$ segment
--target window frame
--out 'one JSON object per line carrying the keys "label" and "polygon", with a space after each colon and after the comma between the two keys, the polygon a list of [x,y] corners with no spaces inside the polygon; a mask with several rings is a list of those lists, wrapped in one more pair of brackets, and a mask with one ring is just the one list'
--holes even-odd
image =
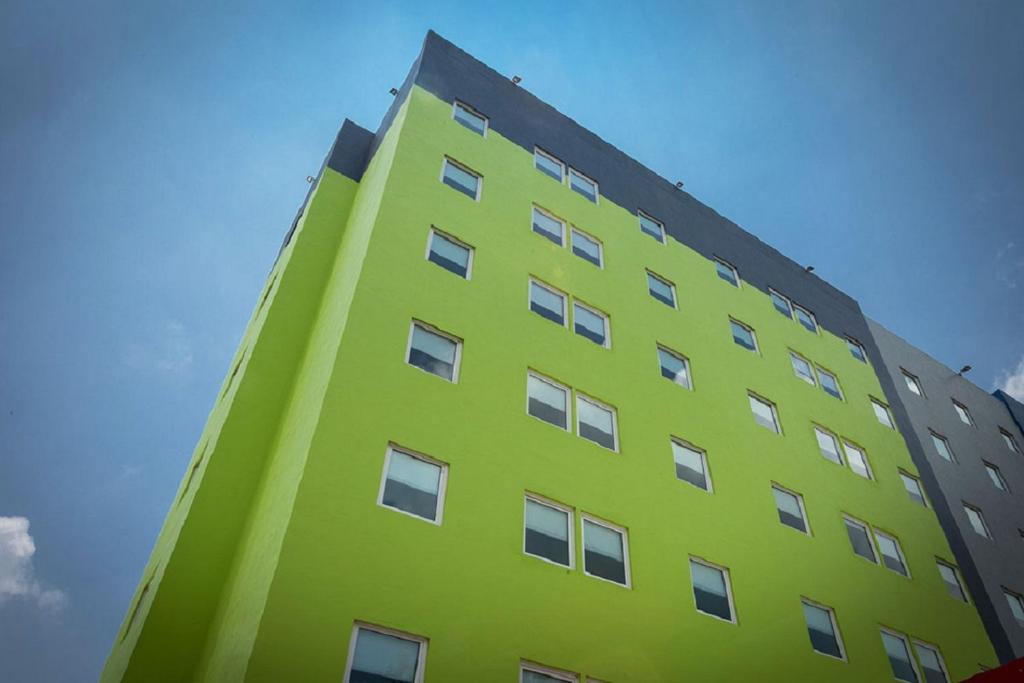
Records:
{"label": "window frame", "polygon": [[[818,387],[818,381],[815,369],[815,365],[807,358],[801,354],[789,348],[790,364],[795,376],[811,386]],[[807,366],[811,377],[806,377],[798,373],[794,362],[797,358],[807,364]]]}
{"label": "window frame", "polygon": [[413,683],[423,683],[425,674],[425,666],[429,639],[425,637],[360,620],[354,620],[350,638],[344,674],[343,683],[350,683],[352,667],[354,663],[359,631],[365,629],[382,635],[417,643],[418,647],[416,670]]}
{"label": "window frame", "polygon": [[[801,305],[791,301],[791,303],[794,313],[794,317],[798,323],[804,329],[809,332],[820,335],[820,326],[817,322],[816,317],[811,310]],[[801,311],[807,315],[811,322],[814,328],[813,330],[805,325],[801,320],[797,311]]]}
{"label": "window frame", "polygon": [[[874,397],[869,395],[869,400],[873,406],[873,412],[879,424],[895,431],[896,427],[891,410],[888,404]],[[888,422],[883,422],[879,417],[878,411],[874,407],[881,408],[884,414],[886,415]]]}
{"label": "window frame", "polygon": [[[674,436],[670,436],[670,449],[672,457],[673,471],[676,480],[710,494],[714,494],[714,488],[707,457],[706,450],[695,445],[690,441]],[[678,446],[684,449],[692,451],[696,453],[700,456],[703,473],[707,488],[703,488],[686,480],[679,477],[676,468],[678,464],[675,457],[675,450],[674,446]]]}
{"label": "window frame", "polygon": [[459,192],[465,196],[469,197],[470,195],[455,188],[445,182],[445,172],[449,164],[473,176],[477,179],[477,185],[475,194],[472,198],[474,202],[479,202],[481,198],[484,176],[463,163],[459,162],[447,155],[443,155],[443,161],[439,178],[440,181],[443,185]]}
{"label": "window frame", "polygon": [[999,431],[1005,444],[1010,451],[1018,455],[1022,454],[1020,447],[1013,435],[1007,430],[999,426]]}
{"label": "window frame", "polygon": [[[958,416],[960,422],[968,426],[975,427],[976,425],[973,416],[965,405],[955,399],[950,398],[954,406],[954,410]],[[964,419],[965,415],[967,419]]]}
{"label": "window frame", "polygon": [[[598,182],[572,166],[568,166],[568,170],[567,175],[568,185],[570,189],[586,199],[596,205],[600,205],[600,191]],[[594,199],[592,200],[573,186],[573,176],[580,178],[592,184],[594,189]]]}
{"label": "window frame", "polygon": [[924,666],[917,648],[921,647],[933,651],[940,666],[941,672],[945,677],[946,683],[950,683],[953,680],[950,675],[946,664],[938,646],[927,642],[917,638],[911,637],[911,644],[914,656],[922,670],[922,681],[927,681],[927,678],[924,674]]}
{"label": "window frame", "polygon": [[[522,553],[529,557],[541,560],[554,566],[570,570],[574,570],[576,566],[575,527],[576,512],[574,508],[541,495],[528,491],[524,492],[522,534]],[[569,564],[567,565],[560,563],[543,556],[532,553],[527,550],[527,520],[526,513],[528,501],[565,513],[567,517],[566,527],[567,531],[568,554]]]}
{"label": "window frame", "polygon": [[[405,447],[393,442],[389,442],[386,451],[383,469],[376,502],[379,506],[440,527],[443,520],[449,464],[425,454]],[[395,451],[420,461],[436,466],[440,468],[435,513],[435,519],[429,519],[408,511],[384,503],[384,495],[393,454]]]}
{"label": "window frame", "polygon": [[[649,296],[663,305],[668,306],[674,310],[678,310],[678,299],[675,284],[671,281],[655,273],[649,269],[644,269],[648,279],[646,282]],[[666,302],[662,299],[657,297],[651,292],[650,279],[652,277],[656,280],[668,286],[670,290],[672,298],[672,304]]]}
{"label": "window frame", "polygon": [[[791,299],[773,288],[769,287],[768,290],[770,302],[775,310],[780,314],[787,315],[787,319],[794,320],[793,303]],[[788,311],[788,315],[779,309],[774,300],[773,295],[786,303]]]}
{"label": "window frame", "polygon": [[[752,399],[769,406],[772,414],[775,425],[774,433],[781,436],[783,433],[780,417],[775,403],[763,396],[748,389],[748,399]],[[755,420],[755,424],[763,428],[767,428],[759,422],[753,412],[753,408],[751,406],[751,412]]]}
{"label": "window frame", "polygon": [[[543,173],[549,178],[557,180],[560,184],[565,185],[567,174],[567,165],[561,160],[538,146],[534,146],[534,169]],[[561,177],[557,179],[545,170],[537,166],[536,158],[539,155],[543,157],[560,167],[561,171]]]}
{"label": "window frame", "polygon": [[432,251],[433,240],[435,236],[453,243],[468,250],[468,256],[465,276],[458,276],[462,279],[469,281],[472,277],[475,248],[471,245],[445,231],[441,230],[432,224],[428,232],[428,237],[425,254],[425,260],[457,276],[459,275],[443,267],[430,259]]}
{"label": "window frame", "polygon": [[[824,604],[810,599],[805,596],[801,596],[801,605],[805,604],[826,612],[829,617],[835,639],[840,652],[839,657],[817,650],[812,643],[812,651],[821,656],[824,656],[832,660],[836,660],[847,662],[847,653],[834,608],[828,606]],[[811,630],[807,622],[806,614],[804,614],[805,620],[804,626],[806,631]]]}
{"label": "window frame", "polygon": [[1015,599],[1021,609],[1022,613],[1024,613],[1024,595],[1003,585],[1001,588],[1007,600],[1007,606],[1011,611],[1011,615],[1020,627],[1024,627],[1024,619],[1020,618],[1013,614],[1013,610],[1009,603],[1010,599]]}
{"label": "window frame", "polygon": [[987,472],[990,481],[997,490],[1003,493],[1011,493],[1009,486],[999,467],[986,460],[981,460]]}
{"label": "window frame", "polygon": [[[852,337],[847,335],[846,338],[848,349],[854,358],[863,363],[868,364],[866,350],[862,344],[859,341]],[[853,351],[855,347],[859,351],[859,355]]]}
{"label": "window frame", "polygon": [[[990,541],[994,541],[991,529],[984,517],[982,510],[978,507],[965,501],[962,501],[964,512],[973,531],[978,535]],[[971,519],[968,509],[976,513],[983,529],[985,533],[978,533]]]}
{"label": "window frame", "polygon": [[[627,589],[632,589],[631,566],[627,528],[581,510],[579,516],[582,557],[582,567],[584,575]],[[622,545],[625,583],[621,583],[589,572],[586,565],[586,526],[587,522],[618,533],[622,541]]]}
{"label": "window frame", "polygon": [[[842,518],[844,522],[844,529],[847,533],[847,539],[851,546],[851,550],[855,556],[876,565],[881,565],[880,552],[876,545],[876,543],[871,525],[845,513],[842,513]],[[861,528],[864,532],[868,540],[869,545],[873,554],[873,558],[869,558],[865,557],[856,551],[850,538],[848,527],[850,524]]]}
{"label": "window frame", "polygon": [[[572,301],[572,331],[575,335],[580,336],[601,348],[611,349],[611,333],[610,316],[606,313],[597,308],[574,297]],[[576,330],[576,308],[577,306],[601,318],[604,323],[604,342],[600,344],[583,335]]]}
{"label": "window frame", "polygon": [[[779,518],[779,523],[786,527],[809,536],[813,536],[803,497],[802,494],[783,486],[775,481],[771,481],[771,488],[794,497],[797,501],[805,528],[805,530],[801,530],[784,523]],[[774,501],[774,492],[773,494],[773,500],[776,504],[776,511],[779,512],[777,501]]]}
{"label": "window frame", "polygon": [[910,638],[904,634],[880,624],[880,632],[887,634],[902,641],[913,672],[916,677],[916,681],[907,681],[904,679],[896,678],[895,672],[892,672],[892,667],[888,652],[885,647],[884,638],[882,639],[883,645],[883,651],[886,655],[890,667],[890,671],[894,680],[906,683],[917,683],[924,680],[920,670],[920,666],[911,645]]}
{"label": "window frame", "polygon": [[[405,364],[425,373],[439,378],[452,384],[458,384],[460,378],[463,340],[460,338],[418,318],[412,318],[409,329],[405,354]],[[445,338],[455,343],[455,354],[453,362],[452,379],[447,378],[414,365],[410,361],[414,331],[418,325],[428,332]]]}
{"label": "window frame", "polygon": [[[735,345],[739,346],[747,351],[760,356],[761,352],[755,329],[749,325],[729,315],[730,327],[730,334],[733,339]],[[736,325],[750,334],[754,348],[750,349],[736,340],[736,336],[733,330],[733,325]]]}
{"label": "window frame", "polygon": [[[898,473],[901,479],[904,483],[904,488],[910,500],[916,504],[926,508],[931,507],[928,503],[923,487],[921,483],[920,477],[912,474],[901,468],[898,468]],[[905,479],[909,479],[914,482],[919,494],[920,494],[921,502],[919,502],[912,497],[910,491],[906,488]]]}
{"label": "window frame", "polygon": [[[689,359],[684,355],[663,344],[656,342],[656,354],[658,358],[659,375],[664,379],[671,382],[676,386],[679,386],[691,391],[693,390],[693,382],[692,371]],[[665,377],[662,364],[660,352],[664,352],[682,362],[685,369],[687,383],[684,384],[672,379]]]}
{"label": "window frame", "polygon": [[[660,244],[665,245],[667,241],[665,226],[663,222],[655,218],[650,214],[640,209],[637,210],[638,224],[642,234],[654,239]],[[659,235],[654,235],[644,229],[643,220],[646,219],[653,223],[659,228]]]}
{"label": "window frame", "polygon": [[[846,460],[845,453],[842,446],[840,437],[836,433],[817,423],[812,423],[812,430],[815,431],[815,443],[818,448],[819,455],[828,462],[845,468],[848,466]],[[823,454],[820,442],[817,437],[818,432],[830,437],[835,447],[836,455],[840,462],[836,462]]]}
{"label": "window frame", "polygon": [[[600,400],[580,391],[574,391],[574,397],[573,406],[575,414],[575,435],[607,450],[617,453],[619,452],[619,432],[617,424],[617,410],[612,406],[605,403]],[[580,418],[579,401],[584,401],[600,409],[605,410],[611,413],[613,448],[609,449],[605,446],[582,435],[579,430]]]}
{"label": "window frame", "polygon": [[[904,380],[904,384],[909,392],[916,395],[921,398],[927,398],[918,376],[915,375],[904,368],[900,367],[900,372]],[[916,389],[912,388],[912,384]]]}
{"label": "window frame", "polygon": [[[929,432],[932,438],[933,449],[941,460],[955,464],[959,464],[958,458],[952,448],[947,437],[929,428]],[[937,440],[943,443],[947,453],[950,457],[946,458],[939,450],[936,444],[936,440]]]}
{"label": "window frame", "polygon": [[[878,553],[879,559],[879,565],[895,573],[908,579],[912,579],[912,575],[904,552],[898,538],[891,533],[872,526],[871,529],[875,538],[874,543]],[[885,562],[885,553],[882,552],[882,546],[877,537],[882,537],[892,542],[896,549],[898,558],[906,573],[902,573],[888,566]]]}
{"label": "window frame", "polygon": [[[738,625],[738,616],[731,584],[731,576],[729,568],[707,560],[701,557],[692,554],[688,556],[691,579],[691,595],[694,600],[695,610],[701,614],[718,620],[724,622]],[[730,613],[730,619],[726,619],[717,615],[701,610],[697,604],[692,565],[694,563],[699,564],[709,568],[720,572],[723,576]]]}
{"label": "window frame", "polygon": [[529,672],[536,673],[555,678],[566,683],[579,683],[579,676],[575,673],[564,670],[556,669],[528,660],[520,660],[518,683],[523,683],[524,679],[524,673]]}
{"label": "window frame", "polygon": [[[604,269],[604,248],[603,241],[581,229],[575,225],[571,225],[569,233],[569,250],[577,257],[601,269]],[[573,241],[574,235],[579,235],[585,239],[590,241],[597,245],[598,257],[598,262],[595,263],[586,257],[576,253]]]}
{"label": "window frame", "polygon": [[[565,248],[566,244],[567,222],[552,212],[536,204],[531,204],[530,229],[531,233],[540,237],[553,244],[555,244],[560,248]],[[555,221],[561,226],[559,237],[559,241],[552,240],[547,234],[539,232],[534,228],[535,223],[534,216],[535,211]]]}
{"label": "window frame", "polygon": [[[489,117],[483,115],[480,111],[460,100],[454,98],[452,109],[452,120],[462,126],[486,139],[489,128]],[[456,113],[460,108],[483,121],[483,131],[478,131],[459,120]]]}
{"label": "window frame", "polygon": [[[815,364],[815,370],[818,377],[818,383],[822,390],[828,395],[841,401],[845,401],[845,395],[839,380],[837,374],[825,368],[819,364]],[[822,379],[823,374],[832,378],[835,384],[838,396],[827,389],[825,383]]]}
{"label": "window frame", "polygon": [[[540,422],[560,429],[571,434],[572,432],[570,428],[573,420],[572,413],[574,409],[573,392],[571,388],[548,376],[528,368],[527,372],[526,411],[527,416]],[[531,413],[529,403],[530,399],[529,378],[532,377],[555,388],[563,391],[566,397],[565,406],[565,424],[560,426],[536,416]]]}
{"label": "window frame", "polygon": [[[559,324],[564,328],[569,328],[569,294],[539,279],[532,275],[528,276],[528,311],[551,323]],[[559,296],[562,300],[561,323],[558,323],[533,310],[533,302],[532,297],[534,285],[552,294]]]}
{"label": "window frame", "polygon": [[[865,448],[847,438],[841,438],[843,453],[843,457],[848,468],[856,475],[869,481],[874,481],[875,478],[873,470]],[[848,451],[851,448],[860,454],[867,472],[866,476],[857,471],[852,464]]]}
{"label": "window frame", "polygon": [[[735,288],[740,289],[741,287],[741,279],[737,269],[734,265],[722,258],[716,256],[712,258],[716,264],[716,274],[719,278]],[[722,276],[719,266],[724,266],[731,274],[733,279],[730,280]]]}
{"label": "window frame", "polygon": [[[947,590],[947,594],[952,598],[965,603],[970,603],[969,597],[962,574],[956,565],[941,558],[937,557],[935,559],[940,578]],[[948,569],[952,572],[962,597],[958,598],[950,593],[948,584],[939,567],[944,567]]]}

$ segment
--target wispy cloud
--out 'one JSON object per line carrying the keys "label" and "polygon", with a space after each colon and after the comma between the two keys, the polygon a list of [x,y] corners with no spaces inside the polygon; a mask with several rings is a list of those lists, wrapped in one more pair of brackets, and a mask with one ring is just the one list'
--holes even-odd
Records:
{"label": "wispy cloud", "polygon": [[997,279],[1010,289],[1015,289],[1024,277],[1024,251],[1015,242],[1010,241],[996,254],[994,271]]}
{"label": "wispy cloud", "polygon": [[0,517],[0,606],[10,599],[25,599],[33,602],[40,608],[49,612],[58,612],[67,605],[67,596],[62,590],[46,587],[35,577],[32,559],[36,549],[34,541],[29,532],[29,520],[24,517]]}
{"label": "wispy cloud", "polygon": [[137,370],[155,371],[162,374],[175,376],[185,374],[191,367],[194,360],[191,338],[183,324],[175,320],[166,320],[146,342],[134,342],[128,346],[123,356],[124,365]]}
{"label": "wispy cloud", "polygon": [[997,387],[1007,394],[1011,396],[1019,401],[1024,402],[1024,357],[1022,357],[1015,368],[1003,372],[1001,376],[997,379]]}

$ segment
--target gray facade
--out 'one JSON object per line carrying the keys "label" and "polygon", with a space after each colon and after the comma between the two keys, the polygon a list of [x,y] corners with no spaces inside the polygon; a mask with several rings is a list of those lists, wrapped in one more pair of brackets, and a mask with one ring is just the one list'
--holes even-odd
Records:
{"label": "gray facade", "polygon": [[[928,496],[945,531],[968,588],[1002,662],[1024,656],[1024,625],[1013,617],[1004,590],[1024,593],[1024,460],[1024,435],[1005,401],[990,394],[873,321],[867,321],[885,366],[876,371],[888,374],[898,398],[891,407],[921,475]],[[986,538],[975,531],[965,511],[964,503],[979,509],[992,538]],[[946,438],[955,461],[951,462],[940,455],[932,434]],[[996,467],[1008,490],[999,490],[987,466]],[[963,422],[953,402],[967,409],[972,425]],[[912,392],[905,374],[913,375],[923,395]],[[1007,443],[1003,433],[1015,440],[1017,452]]]}

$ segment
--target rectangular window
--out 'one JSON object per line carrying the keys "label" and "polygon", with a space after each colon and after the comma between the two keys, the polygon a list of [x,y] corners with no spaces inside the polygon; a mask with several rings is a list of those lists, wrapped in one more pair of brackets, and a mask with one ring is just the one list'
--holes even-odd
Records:
{"label": "rectangular window", "polygon": [[955,567],[940,560],[937,560],[937,567],[949,594],[956,599],[964,602],[968,602],[959,570]]}
{"label": "rectangular window", "polygon": [[407,358],[409,364],[453,382],[457,382],[459,360],[461,353],[461,340],[424,323],[413,321],[411,328]]}
{"label": "rectangular window", "polygon": [[833,374],[820,366],[817,366],[818,376],[822,387],[826,393],[838,399],[843,400],[843,395],[837,377]]}
{"label": "rectangular window", "polygon": [[811,364],[804,358],[791,350],[790,354],[792,367],[796,375],[803,380],[813,386],[817,386],[816,378]]}
{"label": "rectangular window", "polygon": [[733,286],[738,288],[740,285],[738,272],[734,266],[723,260],[715,258],[716,270],[719,277]]}
{"label": "rectangular window", "polygon": [[753,329],[745,324],[730,318],[730,326],[734,342],[739,345],[751,351],[757,352],[758,350],[755,333]]}
{"label": "rectangular window", "polygon": [[660,222],[641,211],[638,211],[639,224],[642,232],[652,237],[662,244],[665,242],[665,232],[664,225]]}
{"label": "rectangular window", "polygon": [[999,468],[991,463],[984,462],[985,467],[989,477],[995,487],[1001,491],[1008,491],[1008,486]]}
{"label": "rectangular window", "polygon": [[541,558],[553,563],[571,568],[573,564],[572,521],[573,515],[572,509],[528,495],[525,499],[524,520],[524,553]]}
{"label": "rectangular window", "polygon": [[918,683],[919,679],[916,667],[911,657],[906,639],[901,635],[882,629],[881,634],[884,647],[890,663],[894,677],[898,680],[910,683]]}
{"label": "rectangular window", "polygon": [[917,377],[905,370],[901,369],[901,372],[907,387],[910,392],[919,396],[924,397],[924,393]]}
{"label": "rectangular window", "polygon": [[939,456],[950,462],[957,462],[950,447],[948,441],[945,437],[934,432],[930,432],[934,447]]}
{"label": "rectangular window", "polygon": [[849,349],[854,358],[865,363],[867,362],[866,353],[862,345],[854,339],[847,337],[846,341]]}
{"label": "rectangular window", "polygon": [[596,182],[585,176],[575,169],[569,168],[569,179],[570,187],[576,192],[580,194],[593,203],[598,203],[598,186]]}
{"label": "rectangular window", "polygon": [[809,331],[817,333],[818,330],[816,321],[814,315],[808,310],[798,305],[794,304],[793,307],[798,322]]}
{"label": "rectangular window", "polygon": [[534,159],[535,168],[555,179],[560,183],[563,182],[565,174],[565,165],[555,157],[545,152],[538,148],[535,148]]}
{"label": "rectangular window", "polygon": [[576,398],[577,426],[579,436],[594,442],[613,451],[617,450],[617,435],[615,410],[577,392]]}
{"label": "rectangular window", "polygon": [[882,424],[892,429],[895,429],[888,406],[881,402],[871,397],[872,406],[877,419]]}
{"label": "rectangular window", "polygon": [[814,429],[817,442],[822,456],[836,464],[843,465],[843,460],[841,455],[838,441],[834,435],[827,431],[819,427],[815,427]]}
{"label": "rectangular window", "polygon": [[853,471],[860,476],[868,479],[872,479],[871,469],[865,453],[863,449],[849,442],[844,440],[843,444],[848,464]]}
{"label": "rectangular window", "polygon": [[578,677],[574,674],[532,664],[523,663],[521,666],[520,679],[520,683],[578,683]]}
{"label": "rectangular window", "polygon": [[735,623],[735,619],[728,570],[695,558],[690,558],[692,584],[696,608],[699,612]]}
{"label": "rectangular window", "polygon": [[769,289],[769,294],[773,305],[778,312],[784,315],[788,318],[792,319],[793,314],[790,300],[786,297],[778,293],[773,290]]}
{"label": "rectangular window", "polygon": [[972,527],[976,533],[988,539],[992,538],[991,534],[980,509],[963,502],[965,513]]}
{"label": "rectangular window", "polygon": [[378,498],[378,504],[436,523],[440,525],[443,507],[443,500],[447,475],[447,465],[421,454],[415,453],[390,445],[386,454],[384,475]]}
{"label": "rectangular window", "polygon": [[1024,626],[1024,598],[1019,594],[1004,588],[1004,594],[1006,598],[1012,614],[1018,623],[1022,626]]}
{"label": "rectangular window", "polygon": [[672,439],[671,443],[677,478],[706,491],[711,491],[711,481],[708,473],[706,455],[704,451],[684,442]]}
{"label": "rectangular window", "polygon": [[424,639],[373,626],[359,624],[355,627],[344,680],[345,683],[376,683],[384,680],[390,683],[422,683],[427,643]]}
{"label": "rectangular window", "polygon": [[839,659],[846,659],[836,620],[834,611],[830,608],[815,604],[807,600],[802,600],[802,605],[809,636],[812,647],[816,652]]}
{"label": "rectangular window", "polygon": [[568,415],[568,389],[548,379],[540,377],[531,372],[528,376],[528,414],[565,430],[569,430]]}
{"label": "rectangular window", "polygon": [[467,128],[480,135],[486,137],[488,125],[488,119],[471,107],[455,100],[453,107],[453,119]]}
{"label": "rectangular window", "polygon": [[897,539],[885,533],[875,530],[875,537],[881,556],[883,564],[888,568],[904,576],[909,576],[908,570],[906,564],[903,554]]}
{"label": "rectangular window", "polygon": [[576,228],[572,228],[571,233],[571,247],[574,254],[599,267],[603,267],[603,261],[602,246],[601,242]]}
{"label": "rectangular window", "polygon": [[915,640],[913,644],[916,654],[924,675],[924,679],[926,683],[949,683],[948,671],[945,666],[944,662],[937,648]]}
{"label": "rectangular window", "polygon": [[547,319],[565,327],[566,321],[566,305],[567,299],[566,295],[550,287],[535,280],[531,279],[529,285],[529,298],[530,310]]}
{"label": "rectangular window", "polygon": [[478,174],[446,157],[443,163],[441,180],[444,184],[470,197],[475,200],[479,199],[482,182],[482,177]]}
{"label": "rectangular window", "polygon": [[647,270],[647,280],[650,295],[654,298],[671,307],[676,308],[675,287],[673,283],[658,276]]}
{"label": "rectangular window", "polygon": [[1011,451],[1020,454],[1021,452],[1019,447],[1016,441],[1012,435],[1004,429],[1000,428],[1000,432],[1004,442]]}
{"label": "rectangular window", "polygon": [[810,534],[803,502],[802,496],[773,484],[772,489],[780,522],[785,525],[807,534]]}
{"label": "rectangular window", "polygon": [[588,575],[593,576],[629,587],[628,546],[625,530],[584,515],[583,520],[584,572]]}
{"label": "rectangular window", "polygon": [[603,347],[610,347],[610,341],[608,317],[603,313],[578,301],[574,301],[573,308],[573,317],[574,331],[578,334]]}
{"label": "rectangular window", "polygon": [[471,266],[473,250],[470,246],[454,238],[435,229],[431,228],[428,243],[427,259],[447,270],[465,279],[469,279],[471,274]]}
{"label": "rectangular window", "polygon": [[751,409],[756,422],[760,425],[776,433],[781,432],[776,408],[774,404],[753,394],[748,394]]}
{"label": "rectangular window", "polygon": [[844,520],[853,551],[858,555],[874,563],[877,563],[877,559],[872,541],[867,526],[848,517],[844,517]]}
{"label": "rectangular window", "polygon": [[969,412],[965,406],[954,400],[952,400],[954,409],[963,424],[973,425],[973,420]]}
{"label": "rectangular window", "polygon": [[542,210],[537,207],[533,207],[532,212],[532,227],[533,231],[560,246],[564,246],[565,225],[563,221]]}
{"label": "rectangular window", "polygon": [[688,389],[692,388],[690,377],[690,373],[688,360],[683,356],[658,344],[657,348],[662,377],[666,378]]}
{"label": "rectangular window", "polygon": [[915,477],[900,470],[900,476],[904,486],[911,500],[923,506],[928,507],[919,480]]}

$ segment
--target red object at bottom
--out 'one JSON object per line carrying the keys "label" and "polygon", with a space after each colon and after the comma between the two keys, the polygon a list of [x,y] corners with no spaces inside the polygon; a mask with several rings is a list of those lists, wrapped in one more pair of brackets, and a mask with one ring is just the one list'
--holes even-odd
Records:
{"label": "red object at bottom", "polygon": [[962,681],[962,683],[1013,683],[1024,682],[1024,658],[1020,658],[1012,661],[996,669],[980,673]]}

